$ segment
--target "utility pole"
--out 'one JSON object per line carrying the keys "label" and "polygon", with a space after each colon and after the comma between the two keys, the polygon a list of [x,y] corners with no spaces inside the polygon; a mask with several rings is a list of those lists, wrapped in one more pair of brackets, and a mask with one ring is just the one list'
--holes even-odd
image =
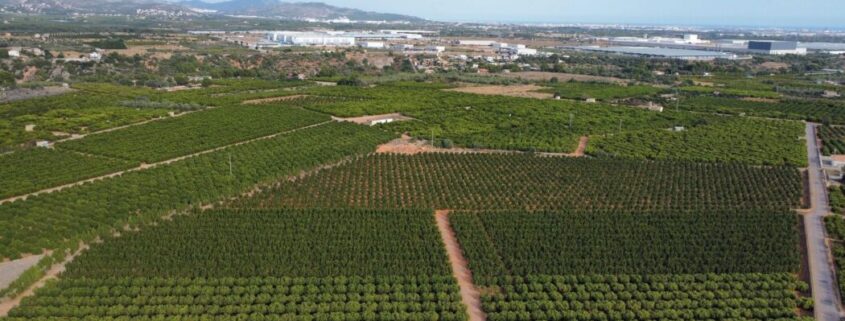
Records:
{"label": "utility pole", "polygon": [[233,170],[232,161],[232,157],[231,153],[228,154],[229,162],[229,166],[230,176],[233,176]]}

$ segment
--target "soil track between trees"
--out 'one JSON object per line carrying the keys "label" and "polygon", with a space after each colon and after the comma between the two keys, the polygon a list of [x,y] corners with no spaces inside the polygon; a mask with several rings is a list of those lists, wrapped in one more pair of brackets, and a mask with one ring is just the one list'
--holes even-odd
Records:
{"label": "soil track between trees", "polygon": [[462,301],[467,308],[469,317],[469,321],[482,321],[486,320],[486,315],[483,311],[479,292],[474,285],[472,275],[457,239],[454,231],[450,225],[448,218],[449,210],[437,210],[435,216],[437,226],[443,240],[454,276],[457,280],[460,290]]}

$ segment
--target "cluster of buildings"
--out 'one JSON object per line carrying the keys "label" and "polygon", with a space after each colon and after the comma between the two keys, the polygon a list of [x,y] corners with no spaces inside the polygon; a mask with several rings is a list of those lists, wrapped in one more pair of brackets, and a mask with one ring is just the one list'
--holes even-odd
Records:
{"label": "cluster of buildings", "polygon": [[457,40],[452,43],[458,46],[465,46],[470,47],[474,46],[479,47],[490,47],[494,49],[500,59],[507,60],[515,60],[522,56],[535,56],[539,54],[538,49],[529,48],[523,44],[516,44],[502,43],[490,40]]}
{"label": "cluster of buildings", "polygon": [[600,41],[606,41],[610,46],[625,47],[636,47],[691,50],[724,52],[742,55],[743,54],[794,55],[805,55],[808,51],[808,47],[798,42],[792,41],[748,40],[725,39],[715,40],[705,40],[701,39],[695,34],[687,34],[680,38],[658,37],[628,37],[596,38]]}
{"label": "cluster of buildings", "polygon": [[266,33],[264,47],[268,47],[285,45],[304,46],[325,46],[348,47],[355,46],[360,43],[369,48],[384,48],[385,46],[383,41],[412,40],[424,39],[422,33],[429,31],[399,30],[382,30],[377,32],[356,32],[334,31],[324,31],[320,32],[314,31],[309,32],[289,31],[272,31]]}

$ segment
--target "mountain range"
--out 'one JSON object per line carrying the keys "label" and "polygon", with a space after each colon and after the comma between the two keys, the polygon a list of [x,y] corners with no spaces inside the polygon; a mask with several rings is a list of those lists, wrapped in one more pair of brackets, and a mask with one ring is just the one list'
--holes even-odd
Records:
{"label": "mountain range", "polygon": [[17,12],[49,14],[135,14],[142,10],[158,10],[166,12],[181,11],[204,15],[228,15],[249,16],[288,19],[314,19],[321,20],[346,19],[358,21],[401,21],[418,22],[424,20],[417,17],[395,14],[373,12],[349,8],[337,7],[317,2],[284,2],[280,0],[233,0],[215,3],[210,3],[199,0],[40,0],[0,0],[0,7],[6,11]]}

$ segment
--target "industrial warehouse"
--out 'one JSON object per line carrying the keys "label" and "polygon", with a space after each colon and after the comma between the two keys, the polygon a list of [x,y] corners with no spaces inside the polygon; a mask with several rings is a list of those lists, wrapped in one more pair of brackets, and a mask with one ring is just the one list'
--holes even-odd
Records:
{"label": "industrial warehouse", "polygon": [[584,51],[608,53],[634,56],[650,58],[660,58],[675,59],[695,61],[706,61],[718,59],[724,59],[733,60],[747,58],[747,57],[731,53],[714,51],[699,50],[666,48],[646,47],[618,46],[609,47],[589,46],[581,46],[571,48],[580,51]]}

